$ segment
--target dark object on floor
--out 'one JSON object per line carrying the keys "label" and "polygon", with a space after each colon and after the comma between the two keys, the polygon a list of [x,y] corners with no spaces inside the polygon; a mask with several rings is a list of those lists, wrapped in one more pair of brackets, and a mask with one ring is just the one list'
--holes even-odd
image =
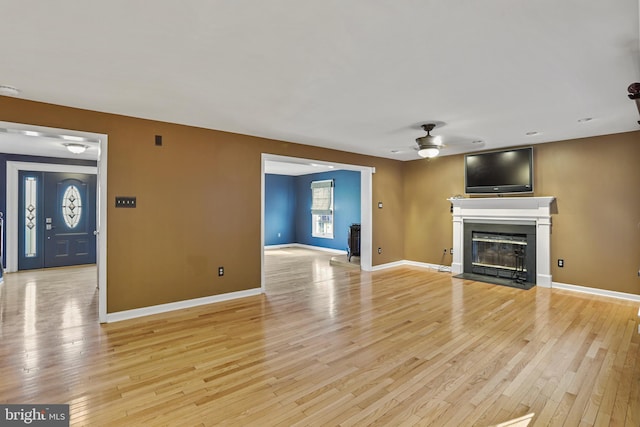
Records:
{"label": "dark object on floor", "polygon": [[349,263],[352,256],[360,256],[360,238],[361,224],[352,224],[349,228],[348,239],[348,253],[347,255]]}

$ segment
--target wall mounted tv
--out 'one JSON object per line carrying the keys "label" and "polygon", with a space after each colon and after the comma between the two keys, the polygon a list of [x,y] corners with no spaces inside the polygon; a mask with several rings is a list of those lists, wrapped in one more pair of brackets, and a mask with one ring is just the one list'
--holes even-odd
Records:
{"label": "wall mounted tv", "polygon": [[533,147],[528,147],[500,151],[465,155],[465,193],[470,194],[515,193],[522,193],[533,192]]}

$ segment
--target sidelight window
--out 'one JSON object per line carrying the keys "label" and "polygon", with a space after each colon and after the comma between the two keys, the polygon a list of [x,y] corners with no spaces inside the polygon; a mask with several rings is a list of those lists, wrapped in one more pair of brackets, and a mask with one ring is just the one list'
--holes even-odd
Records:
{"label": "sidelight window", "polygon": [[24,212],[25,218],[25,227],[24,232],[25,237],[24,256],[31,258],[37,256],[37,238],[38,228],[37,224],[38,208],[39,210],[37,193],[38,189],[36,177],[24,177],[24,192],[25,208]]}

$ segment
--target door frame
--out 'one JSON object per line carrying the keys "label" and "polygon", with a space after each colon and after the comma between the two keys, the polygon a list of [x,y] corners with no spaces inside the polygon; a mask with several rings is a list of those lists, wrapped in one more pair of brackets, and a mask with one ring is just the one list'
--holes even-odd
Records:
{"label": "door frame", "polygon": [[11,161],[7,161],[7,178],[6,183],[7,187],[6,214],[5,222],[6,226],[6,257],[7,265],[5,269],[8,273],[18,271],[18,193],[19,171],[63,172],[93,174],[97,174],[96,197],[96,208],[97,252],[96,257],[98,272],[98,315],[101,324],[107,321],[106,311],[107,303],[106,297],[107,293],[106,268],[106,246],[107,236],[106,205],[107,163],[106,159],[107,145],[107,139],[105,134],[100,140],[100,147],[97,167],[42,163]]}
{"label": "door frame", "polygon": [[373,271],[372,260],[373,249],[372,244],[372,231],[373,227],[372,214],[372,182],[375,171],[375,167],[363,166],[325,161],[307,159],[266,153],[262,153],[261,156],[261,267],[261,292],[265,292],[264,246],[265,220],[265,161],[275,161],[291,163],[309,164],[313,163],[331,166],[335,168],[360,172],[361,186],[360,200],[361,208],[361,270],[366,271]]}

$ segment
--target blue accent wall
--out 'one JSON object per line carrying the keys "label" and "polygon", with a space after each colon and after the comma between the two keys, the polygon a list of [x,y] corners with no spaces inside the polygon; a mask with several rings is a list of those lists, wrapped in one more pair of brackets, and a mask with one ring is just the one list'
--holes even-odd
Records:
{"label": "blue accent wall", "polygon": [[265,225],[265,245],[276,245],[292,243],[296,243],[295,234],[295,226],[296,220],[295,216],[296,208],[295,179],[297,177],[291,176],[265,174],[265,213],[264,217]]}
{"label": "blue accent wall", "polygon": [[[295,243],[341,250],[348,250],[348,232],[350,224],[361,222],[360,198],[361,184],[360,172],[352,171],[332,171],[328,172],[298,176],[265,175],[265,245]],[[310,186],[312,181],[325,180],[333,179],[335,183],[334,192],[334,239],[312,237],[311,229],[311,191]],[[277,232],[281,232],[281,237],[277,238]],[[290,235],[290,240],[284,237]],[[290,228],[285,227],[286,223]],[[289,230],[290,234],[285,235]]]}
{"label": "blue accent wall", "polygon": [[[97,167],[97,161],[74,159],[69,159],[57,158],[38,156],[34,156],[11,154],[0,153],[0,182],[2,183],[0,186],[0,212],[2,212],[4,218],[6,219],[6,200],[7,190],[6,186],[7,166],[7,161],[13,161],[39,163],[57,164],[61,164],[83,166],[88,166]],[[2,251],[3,256],[2,260],[3,266],[6,265],[6,230],[2,229],[4,239]]]}

